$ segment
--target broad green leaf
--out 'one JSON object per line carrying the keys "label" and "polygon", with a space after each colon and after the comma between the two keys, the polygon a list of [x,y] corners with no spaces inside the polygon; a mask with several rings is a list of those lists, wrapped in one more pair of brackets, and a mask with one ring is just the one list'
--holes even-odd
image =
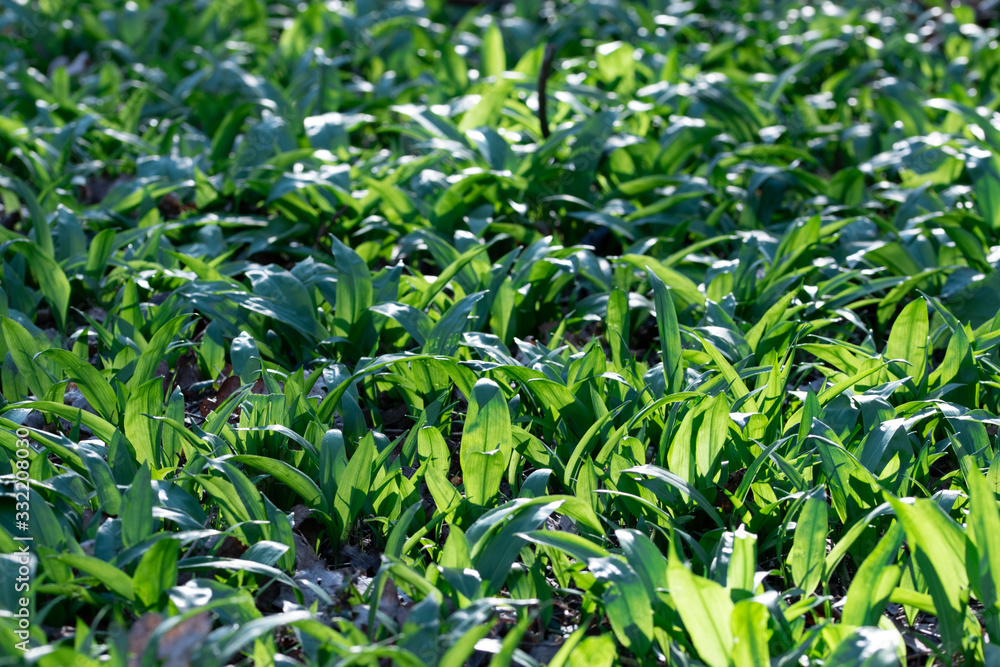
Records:
{"label": "broad green leaf", "polygon": [[448,309],[427,335],[423,348],[423,352],[428,354],[453,355],[457,349],[462,333],[469,322],[473,309],[478,301],[483,298],[486,292],[478,292],[466,296]]}
{"label": "broad green leaf", "polygon": [[280,556],[277,562],[277,566],[286,571],[291,571],[295,569],[296,555],[296,546],[291,522],[286,515],[277,508],[267,497],[263,496],[266,511],[269,524],[269,539],[284,545],[289,549]]}
{"label": "broad green leaf", "polygon": [[374,463],[377,453],[374,440],[370,434],[362,439],[357,449],[348,461],[342,477],[338,481],[336,493],[333,504],[333,510],[338,519],[341,532],[340,539],[345,541],[349,534],[354,519],[364,505],[367,495],[370,491]]}
{"label": "broad green leaf", "polygon": [[973,147],[968,150],[968,158],[966,162],[966,168],[971,178],[975,188],[979,211],[988,224],[995,229],[1000,228],[1000,160],[993,151]]}
{"label": "broad green leaf", "polygon": [[701,659],[712,667],[728,667],[734,641],[731,625],[734,606],[726,589],[718,584],[693,574],[683,562],[677,542],[679,538],[675,537],[671,542],[671,554],[668,565],[668,578],[671,595],[690,638]]}
{"label": "broad green leaf", "polygon": [[520,534],[529,541],[558,549],[587,564],[590,571],[598,581],[604,582],[606,586],[603,598],[606,613],[618,640],[635,653],[641,655],[647,651],[652,641],[653,625],[651,602],[641,578],[631,566],[619,557],[610,554],[601,547],[578,535],[542,530]]}
{"label": "broad green leaf", "polygon": [[696,502],[720,528],[724,527],[725,523],[713,504],[707,500],[704,495],[686,481],[682,479],[675,474],[661,468],[650,465],[643,465],[625,470],[624,472],[651,476],[658,480],[662,481],[684,493]]}
{"label": "broad green leaf", "polygon": [[451,461],[449,449],[445,439],[435,427],[422,427],[417,433],[417,448],[420,461],[444,475],[449,472]]}
{"label": "broad green leaf", "polygon": [[230,352],[234,374],[238,375],[244,384],[253,383],[258,377],[261,371],[260,353],[256,344],[252,337],[244,331],[232,341]]}
{"label": "broad green leaf", "polygon": [[904,534],[900,523],[894,523],[879,542],[875,548],[864,560],[851,582],[843,610],[843,623],[851,625],[875,625],[884,612],[891,593],[897,587],[902,572],[896,561],[899,549],[902,544]]}
{"label": "broad green leaf", "polygon": [[492,23],[486,31],[482,43],[482,58],[483,68],[482,75],[486,77],[501,76],[506,69],[506,58],[504,48],[503,36],[500,29],[496,23]]}
{"label": "broad green leaf", "polygon": [[412,520],[417,511],[421,509],[421,504],[414,504],[404,513],[390,532],[386,547],[385,553],[392,558],[401,558],[407,531]]}
{"label": "broad green leaf", "polygon": [[520,535],[537,529],[564,503],[560,499],[544,504],[529,503],[519,508],[509,516],[499,531],[490,538],[486,546],[479,549],[477,555],[473,560],[473,566],[481,574],[486,591],[491,594],[498,592],[506,580],[512,565],[525,542]]}
{"label": "broad green leaf", "polygon": [[637,655],[643,655],[648,651],[653,639],[653,621],[651,603],[639,577],[629,565],[617,557],[610,556],[599,558],[593,558],[588,561],[588,568],[595,578],[607,584],[602,598],[607,616],[618,639],[624,646]]}
{"label": "broad green leaf", "polygon": [[[182,315],[171,319],[162,327],[157,330],[140,356],[136,363],[135,369],[127,384],[130,391],[136,391],[140,385],[148,386],[150,381],[156,377],[155,373],[166,355],[169,345],[183,328],[188,316]],[[161,387],[161,401],[163,391]]]}
{"label": "broad green leaf", "polygon": [[35,241],[42,254],[50,258],[55,257],[53,235],[46,215],[32,189],[27,183],[13,175],[5,168],[0,175],[0,188],[12,191],[22,200],[29,212]]}
{"label": "broad green leaf", "polygon": [[299,495],[304,501],[306,506],[312,508],[321,508],[322,493],[313,480],[299,470],[283,461],[263,456],[245,455],[236,455],[227,459],[247,465],[266,473],[285,484]]}
{"label": "broad green leaf", "polygon": [[458,636],[455,642],[445,652],[438,663],[439,667],[463,667],[475,651],[476,644],[490,633],[492,626],[485,624],[470,628],[467,632]]}
{"label": "broad green leaf", "polygon": [[[497,125],[501,117],[505,103],[514,88],[515,81],[505,78],[501,69],[496,81],[488,88],[484,92],[475,106],[464,114],[458,129],[464,132],[469,132],[470,137],[474,136],[471,131],[481,127],[488,129]],[[453,192],[448,190],[434,209],[439,218],[446,217],[445,199]],[[464,203],[464,197],[456,194],[455,199]],[[461,187],[462,183],[456,184],[453,188]],[[499,64],[493,65],[499,67],[504,65]],[[489,176],[488,173],[481,176]]]}
{"label": "broad green leaf", "polygon": [[898,631],[892,630],[887,630],[870,627],[856,628],[852,634],[839,643],[825,664],[838,667],[856,666],[861,667],[892,667],[899,664],[899,654],[902,643],[902,639]]}
{"label": "broad green leaf", "polygon": [[80,447],[79,452],[90,476],[90,483],[94,486],[101,511],[110,515],[119,515],[122,499],[107,461],[99,454],[90,448]]}
{"label": "broad green leaf", "polygon": [[696,333],[692,334],[698,339],[704,350],[709,356],[725,379],[735,398],[740,399],[745,398],[744,406],[746,411],[754,413],[759,411],[756,402],[741,376],[712,343],[706,340]]}
{"label": "broad green leaf", "polygon": [[811,494],[806,500],[796,523],[792,547],[788,557],[794,582],[808,594],[813,593],[823,578],[826,552],[826,536],[829,529],[828,520],[828,507],[823,489],[821,488]]}
{"label": "broad green leaf", "polygon": [[37,399],[42,400],[52,383],[52,379],[35,359],[40,351],[39,343],[22,326],[12,319],[4,317],[0,323],[8,351],[13,358],[19,372],[24,376],[31,391]]}
{"label": "broad green leaf", "polygon": [[653,601],[658,599],[657,590],[667,586],[667,561],[649,537],[633,529],[618,529],[615,533],[626,559],[637,573],[645,586],[649,599]]}
{"label": "broad green leaf", "polygon": [[154,529],[153,502],[150,467],[148,462],[144,462],[132,482],[122,501],[122,541],[124,546],[128,548],[140,542],[152,534]]}
{"label": "broad green leaf", "polygon": [[372,305],[373,293],[371,274],[366,263],[358,254],[346,246],[335,236],[331,236],[332,250],[337,264],[337,284],[334,326],[333,334],[357,340],[365,321],[366,310]]}
{"label": "broad green leaf", "polygon": [[744,599],[734,605],[731,618],[731,627],[734,645],[733,650],[733,662],[736,667],[756,667],[770,665],[768,638],[768,621],[770,617],[770,613],[764,605],[752,599]]}
{"label": "broad green leaf", "polygon": [[697,285],[689,278],[680,272],[668,267],[654,259],[644,255],[626,254],[621,257],[621,260],[641,270],[654,273],[671,291],[672,300],[676,299],[675,307],[683,309],[693,305],[701,307],[705,302],[705,296],[698,289]]}
{"label": "broad green leaf", "polygon": [[485,505],[498,490],[502,471],[506,469],[513,451],[510,415],[503,392],[495,382],[482,378],[474,386],[463,431],[460,452],[460,462],[468,499],[475,505]]}
{"label": "broad green leaf", "polygon": [[673,302],[668,293],[666,285],[652,270],[647,268],[647,273],[653,286],[661,348],[661,356],[667,395],[682,391],[684,371],[679,327]]}
{"label": "broad green leaf", "polygon": [[974,466],[967,476],[971,507],[967,522],[967,534],[969,538],[967,559],[968,574],[977,597],[984,607],[983,615],[991,639],[1000,638],[1000,606],[1000,515],[997,505],[995,491],[979,471]]}
{"label": "broad green leaf", "polygon": [[487,451],[473,451],[469,453],[463,468],[463,479],[466,498],[473,504],[479,506],[486,506],[491,504],[491,500],[497,497],[505,468],[503,452],[499,448]]}
{"label": "broad green leaf", "polygon": [[129,576],[111,564],[100,559],[82,554],[61,554],[53,557],[87,575],[97,578],[99,582],[117,595],[131,602],[135,596],[134,584]]}
{"label": "broad green leaf", "polygon": [[133,578],[135,594],[139,601],[148,608],[156,608],[162,594],[172,587],[177,584],[177,564],[180,546],[180,542],[175,539],[162,539],[153,543],[142,557],[137,567]]}
{"label": "broad green leaf", "polygon": [[57,262],[38,245],[24,240],[15,246],[26,258],[31,271],[43,294],[55,313],[57,324],[61,330],[65,327],[71,294],[71,286],[63,270]]}
{"label": "broad green leaf", "polygon": [[430,334],[434,324],[427,314],[409,305],[395,302],[378,303],[370,307],[372,311],[391,318],[400,324],[417,343],[420,347],[424,347],[427,338]]}
{"label": "broad green leaf", "polygon": [[721,393],[707,399],[687,412],[678,430],[668,453],[668,459],[671,471],[693,484],[700,484],[711,480],[723,453],[731,421],[729,414],[729,404],[725,395]]}
{"label": "broad green leaf", "polygon": [[948,517],[937,503],[929,499],[916,499],[911,504],[889,496],[888,500],[904,529],[915,560],[929,588],[939,622],[942,641],[949,652],[959,651],[966,637],[964,630],[965,617],[969,596],[969,580],[966,568],[966,538],[957,524]]}
{"label": "broad green leaf", "polygon": [[[317,310],[310,291],[293,273],[273,264],[246,270],[246,274],[252,285],[252,293],[236,293],[230,292],[230,296],[243,308],[248,311],[266,316],[283,325],[289,325],[300,334],[310,340],[324,340],[330,335],[317,319]],[[367,316],[367,304],[360,309]],[[335,316],[334,324],[338,324]]]}
{"label": "broad green leaf", "polygon": [[124,433],[135,449],[137,462],[141,464],[146,462],[157,464],[160,459],[160,451],[157,435],[160,424],[150,417],[161,416],[163,408],[163,381],[158,378],[153,378],[133,389],[126,404],[124,419]]}
{"label": "broad green leaf", "polygon": [[921,383],[926,368],[928,353],[928,316],[926,302],[922,299],[917,299],[906,306],[894,322],[886,347],[885,356],[889,359],[902,359],[910,363],[907,367],[901,364],[890,364],[889,370],[898,377],[912,376],[916,386]]}
{"label": "broad green leaf", "polygon": [[69,351],[56,348],[50,348],[41,352],[42,356],[51,359],[62,368],[67,374],[79,387],[81,392],[95,411],[110,422],[117,422],[118,405],[116,397],[108,382],[94,366]]}

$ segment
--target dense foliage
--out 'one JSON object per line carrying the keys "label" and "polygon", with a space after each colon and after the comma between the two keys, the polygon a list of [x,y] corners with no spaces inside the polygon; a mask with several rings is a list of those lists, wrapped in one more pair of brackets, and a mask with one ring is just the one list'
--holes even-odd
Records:
{"label": "dense foliage", "polygon": [[0,475],[0,663],[43,665],[609,665],[977,664],[1000,661],[1000,440],[1000,50],[994,3],[737,1],[302,2],[250,0],[0,0]]}

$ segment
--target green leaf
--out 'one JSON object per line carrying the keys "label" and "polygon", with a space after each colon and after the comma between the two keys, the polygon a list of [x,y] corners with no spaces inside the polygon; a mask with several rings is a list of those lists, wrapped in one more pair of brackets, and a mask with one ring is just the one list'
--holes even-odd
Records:
{"label": "green leaf", "polygon": [[219,644],[214,648],[213,653],[219,664],[227,664],[233,656],[259,638],[272,635],[275,630],[282,626],[289,625],[298,621],[305,621],[314,620],[314,615],[304,609],[290,612],[279,613],[248,621],[240,625],[230,634],[218,640]]}
{"label": "green leaf", "polygon": [[159,462],[160,449],[158,445],[157,436],[159,426],[158,422],[146,415],[161,416],[163,409],[163,382],[158,378],[153,378],[133,389],[126,404],[124,419],[124,429],[126,437],[135,449],[137,462],[155,464]]}
{"label": "green leaf", "polygon": [[[246,270],[246,274],[253,284],[252,294],[240,293],[229,293],[244,309],[264,315],[280,323],[290,325],[301,335],[312,340],[324,340],[330,335],[317,319],[317,311],[309,290],[293,273],[274,265]],[[341,285],[338,281],[338,292]]]}
{"label": "green leaf", "polygon": [[365,182],[382,206],[382,210],[390,220],[397,222],[408,220],[415,215],[416,209],[413,201],[405,191],[384,180],[366,178]]}
{"label": "green leaf", "polygon": [[[459,124],[458,129],[463,132],[480,128],[491,131],[499,122],[505,105],[514,87],[514,81],[503,77],[502,69],[496,81],[486,89],[475,106],[464,114]],[[435,213],[439,218],[446,218],[448,214],[448,200],[455,190],[449,190],[439,201],[435,208]],[[459,194],[452,200],[464,206],[464,197]],[[491,174],[478,174],[469,178],[487,177]],[[457,190],[462,187],[464,183],[458,183],[452,187]]]}
{"label": "green leaf", "polygon": [[828,509],[824,489],[820,487],[812,493],[804,503],[796,524],[792,548],[789,554],[789,561],[794,582],[808,594],[813,593],[823,577],[826,552],[826,537],[828,530]]}
{"label": "green leaf", "polygon": [[409,305],[395,302],[386,302],[371,306],[370,310],[390,318],[399,323],[412,338],[416,341],[419,346],[423,347],[434,326],[433,322],[427,314]]}
{"label": "green leaf", "polygon": [[94,366],[67,350],[54,348],[41,351],[41,356],[51,359],[62,368],[67,374],[79,387],[81,392],[95,411],[110,422],[116,422],[118,410],[117,399],[108,382]]}
{"label": "green leaf", "polygon": [[639,577],[629,565],[617,557],[610,556],[600,558],[592,558],[587,563],[590,571],[598,581],[606,582],[606,586],[602,599],[608,619],[619,641],[632,652],[640,656],[648,652],[653,638],[653,620],[650,600]]}
{"label": "green leaf", "polygon": [[453,355],[457,349],[461,335],[470,320],[470,316],[476,304],[486,293],[481,291],[468,295],[452,305],[435,325],[429,333],[423,348],[423,352],[428,354]]}
{"label": "green leaf", "polygon": [[703,306],[705,302],[705,296],[699,290],[697,285],[689,278],[678,271],[666,266],[655,259],[644,255],[626,254],[621,256],[621,260],[641,270],[654,273],[667,287],[671,288],[670,295],[675,302],[675,306],[682,310],[690,306]]}
{"label": "green leaf", "polygon": [[213,164],[217,164],[228,159],[234,142],[247,118],[253,111],[254,105],[246,102],[229,110],[216,130],[212,138],[210,158]]}
{"label": "green leaf", "polygon": [[434,468],[429,468],[425,475],[425,481],[439,512],[443,513],[449,522],[454,518],[454,513],[462,502],[461,495],[449,481],[443,472]]}
{"label": "green leaf", "polygon": [[958,652],[967,636],[964,630],[965,615],[969,597],[969,580],[966,568],[966,539],[958,525],[947,516],[935,501],[927,499],[916,499],[910,504],[890,496],[888,499],[904,529],[914,558],[929,588],[939,622],[940,631],[945,650],[950,653]]}
{"label": "green leaf", "polygon": [[322,492],[313,480],[296,468],[283,461],[263,456],[245,455],[234,455],[224,459],[238,462],[252,467],[262,471],[288,486],[301,497],[307,507],[321,509]]}
{"label": "green leaf", "polygon": [[614,640],[610,635],[584,637],[573,649],[569,656],[568,667],[612,667],[616,662],[618,654]]}
{"label": "green leaf", "polygon": [[110,443],[116,433],[120,433],[110,423],[96,415],[75,407],[50,401],[26,401],[8,405],[0,409],[0,413],[13,409],[34,409],[44,413],[50,413],[71,421],[79,421],[103,441]]}
{"label": "green leaf", "polygon": [[505,468],[503,454],[498,448],[488,451],[470,451],[466,459],[466,464],[462,466],[465,496],[473,505],[484,506],[491,504],[491,500],[497,497]]}
{"label": "green leaf", "polygon": [[354,519],[364,505],[371,486],[374,464],[377,453],[373,436],[369,434],[362,438],[358,448],[348,462],[342,477],[339,479],[333,505],[334,512],[339,521],[341,541],[347,540]]}
{"label": "green leaf", "polygon": [[654,601],[658,599],[657,589],[666,588],[668,583],[667,562],[663,555],[648,536],[634,529],[617,529],[615,533],[626,559],[640,577],[645,587],[650,600]]}
{"label": "green leaf", "polygon": [[553,531],[538,530],[520,534],[528,541],[562,550],[586,565],[595,578],[606,586],[602,599],[606,613],[618,640],[635,654],[642,655],[648,651],[653,637],[653,620],[651,606],[652,602],[640,577],[628,563],[581,536]]}
{"label": "green leaf", "polygon": [[694,575],[683,562],[678,545],[678,537],[671,540],[671,555],[668,565],[668,578],[670,591],[678,612],[698,654],[711,667],[728,667],[733,648],[733,635],[731,627],[734,606],[726,589],[713,581]]}
{"label": "green leaf", "polygon": [[[704,350],[709,356],[727,382],[730,390],[736,399],[746,398],[744,405],[746,410],[752,413],[759,412],[755,399],[750,395],[750,391],[741,376],[712,343],[704,339],[697,333],[691,334],[700,341]],[[763,434],[756,434],[757,438]]]}
{"label": "green leaf", "polygon": [[154,525],[153,512],[153,498],[151,482],[151,473],[149,464],[145,461],[138,471],[123,499],[122,522],[122,540],[124,547],[128,548],[140,542],[152,534]]}
{"label": "green leaf", "polygon": [[177,583],[177,565],[180,546],[179,540],[173,539],[162,539],[153,543],[142,557],[137,567],[133,578],[135,595],[140,602],[148,608],[157,608],[162,595]]}
{"label": "green leaf", "polygon": [[135,594],[133,580],[128,575],[109,563],[94,557],[81,554],[63,554],[52,557],[86,574],[97,578],[100,583],[119,596],[129,601],[134,600]]}
{"label": "green leaf", "polygon": [[770,659],[768,641],[768,620],[770,616],[769,610],[761,603],[751,599],[744,599],[734,605],[731,618],[731,628],[734,642],[733,661],[735,667],[756,667],[770,665]]}
{"label": "green leaf", "polygon": [[437,667],[463,667],[476,650],[476,644],[490,633],[492,627],[491,623],[471,627],[466,633],[460,635],[442,656]]}
{"label": "green leaf", "polygon": [[242,332],[232,341],[230,356],[234,373],[238,375],[243,384],[251,384],[260,376],[261,370],[260,352],[253,338],[246,332]]}
{"label": "green leaf", "polygon": [[70,284],[60,265],[37,244],[26,241],[17,242],[18,251],[25,256],[29,267],[43,294],[55,313],[57,323],[60,329],[65,328],[71,292]]}
{"label": "green leaf", "polygon": [[90,448],[81,447],[78,450],[90,476],[89,480],[96,492],[100,510],[105,513],[113,516],[118,515],[121,509],[122,499],[107,461],[99,454]]}
{"label": "green leaf", "polygon": [[899,550],[902,544],[904,533],[900,523],[894,523],[864,561],[851,582],[843,610],[842,622],[849,625],[876,625],[884,612],[892,592],[898,584],[902,573],[901,568],[895,564]]}
{"label": "green leaf", "polygon": [[346,246],[335,236],[331,236],[331,249],[336,261],[337,271],[337,281],[334,326],[334,335],[347,337],[360,343],[358,336],[368,319],[367,309],[372,305],[373,291],[371,274],[366,263],[357,253]]}
{"label": "green leaf", "polygon": [[656,311],[657,326],[659,331],[664,378],[666,385],[666,394],[672,394],[683,390],[683,360],[679,327],[673,303],[662,280],[651,269],[647,268],[647,273],[653,286]]}
{"label": "green leaf", "polygon": [[595,446],[601,439],[601,434],[604,427],[616,417],[620,410],[616,409],[601,416],[592,424],[574,448],[567,462],[563,480],[565,486],[570,487],[575,479],[582,460],[591,454]]}
{"label": "green leaf", "polygon": [[[169,345],[181,330],[188,319],[188,315],[181,315],[171,319],[156,331],[137,361],[135,369],[127,384],[130,391],[134,391],[145,382],[148,387],[148,382],[158,376],[154,375],[166,355]],[[163,390],[161,385],[161,401]]]}
{"label": "green leaf", "polygon": [[496,23],[492,23],[487,30],[482,41],[482,76],[487,77],[501,76],[506,70],[506,57],[504,49],[503,36],[500,29]]}
{"label": "green leaf", "polygon": [[987,630],[992,641],[1000,641],[1000,566],[1000,519],[994,490],[977,468],[973,466],[966,477],[969,487],[970,502],[971,506],[967,521],[967,534],[969,538],[967,561],[968,574],[977,597],[984,607],[983,614]]}
{"label": "green leaf", "polygon": [[417,448],[419,459],[422,463],[438,471],[443,475],[447,475],[450,469],[451,460],[448,445],[438,429],[433,427],[424,427],[417,430]]}
{"label": "green leaf", "polygon": [[112,229],[104,229],[96,234],[90,243],[87,255],[87,261],[84,270],[85,275],[94,280],[101,279],[108,267],[109,260],[116,247],[116,231]]}
{"label": "green leaf", "polygon": [[899,655],[902,648],[902,639],[898,631],[868,627],[862,627],[857,629],[837,645],[825,663],[829,667],[893,667],[901,663]]}
{"label": "green leaf", "polygon": [[651,476],[681,491],[695,501],[713,520],[719,528],[725,528],[725,523],[713,504],[700,492],[686,481],[675,474],[656,466],[648,465],[642,465],[625,470],[622,472]]}
{"label": "green leaf", "polygon": [[536,502],[526,503],[515,511],[507,518],[498,532],[490,538],[485,547],[479,548],[473,563],[474,567],[481,574],[486,592],[492,594],[498,592],[506,580],[511,568],[525,542],[519,533],[525,533],[536,529],[546,521],[564,503],[561,499],[542,504]]}
{"label": "green leaf", "polygon": [[678,475],[690,482],[701,485],[711,481],[722,457],[731,421],[729,414],[729,403],[725,395],[721,393],[703,401],[697,406],[688,411],[676,433],[668,454],[669,467]]}
{"label": "green leaf", "polygon": [[513,443],[509,410],[502,389],[493,380],[481,379],[474,385],[463,431],[460,449],[460,461],[467,498],[475,505],[486,505],[499,489],[500,480],[513,452]]}
{"label": "green leaf", "polygon": [[990,226],[994,229],[1000,228],[1000,160],[994,152],[976,147],[972,147],[967,150],[966,168],[973,182],[976,194],[977,206],[980,212]]}
{"label": "green leaf", "polygon": [[419,503],[410,506],[393,527],[389,535],[386,546],[385,553],[388,557],[396,559],[401,558],[403,548],[406,538],[408,528],[416,512],[422,508]]}
{"label": "green leaf", "polygon": [[489,667],[509,667],[513,662],[514,653],[519,646],[525,634],[529,627],[535,620],[533,615],[524,615],[518,622],[516,626],[508,631],[503,640],[500,649],[489,663]]}
{"label": "green leaf", "polygon": [[[623,290],[616,288],[609,294],[606,315],[606,331],[607,341],[611,349],[612,361],[616,370],[624,375],[629,370],[628,363],[632,357],[629,347],[631,325],[628,296]],[[665,379],[667,374],[666,367],[664,367]],[[678,347],[680,342],[678,329]],[[665,340],[661,332],[661,341]]]}
{"label": "green leaf", "polygon": [[29,212],[36,243],[42,254],[49,258],[55,257],[53,237],[47,217],[32,189],[28,184],[9,173],[0,173],[0,187],[14,192],[24,203]]}
{"label": "green leaf", "polygon": [[34,358],[40,353],[39,343],[22,326],[12,319],[4,317],[0,322],[0,326],[9,352],[20,374],[24,376],[31,391],[37,399],[42,399],[52,384],[52,379]]}
{"label": "green leaf", "polygon": [[909,362],[908,366],[901,364],[890,364],[889,369],[897,378],[912,376],[915,385],[919,385],[923,378],[927,364],[928,350],[928,314],[926,301],[921,298],[912,302],[905,307],[895,321],[891,330],[885,352],[886,359],[902,359]]}

